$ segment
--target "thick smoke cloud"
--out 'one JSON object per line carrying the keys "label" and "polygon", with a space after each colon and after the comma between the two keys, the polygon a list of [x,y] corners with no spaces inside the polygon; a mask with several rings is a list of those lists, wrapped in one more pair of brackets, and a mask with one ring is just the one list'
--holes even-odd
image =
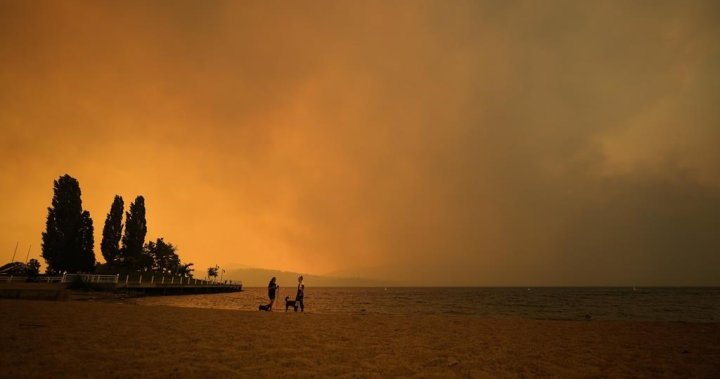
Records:
{"label": "thick smoke cloud", "polygon": [[218,263],[381,278],[426,285],[666,285],[719,284],[713,269],[720,264],[720,156],[715,150],[720,137],[716,99],[720,98],[718,5],[714,2],[359,2],[11,2],[0,2],[0,119],[2,152],[0,190],[7,211],[0,215],[0,243],[10,249],[18,239],[38,247],[53,178],[68,172],[80,180],[86,207],[101,224],[116,192],[128,199],[142,193],[147,199],[150,236],[161,236],[179,245],[181,256],[202,268]]}

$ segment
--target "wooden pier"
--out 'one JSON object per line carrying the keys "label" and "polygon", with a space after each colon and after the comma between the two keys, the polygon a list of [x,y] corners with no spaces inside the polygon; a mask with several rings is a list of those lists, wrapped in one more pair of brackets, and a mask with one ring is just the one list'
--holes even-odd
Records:
{"label": "wooden pier", "polygon": [[91,275],[81,274],[64,274],[62,281],[64,283],[72,283],[79,280],[94,287],[100,286],[115,290],[117,292],[127,292],[140,293],[148,295],[167,295],[213,293],[236,292],[242,291],[242,283],[229,281],[206,280],[187,277],[160,275],[149,273],[142,274]]}
{"label": "wooden pier", "polygon": [[53,284],[58,288],[79,289],[87,289],[123,293],[134,295],[165,295],[202,294],[236,292],[242,291],[242,282],[195,279],[194,278],[143,273],[139,274],[94,275],[90,274],[66,274],[62,276],[30,278],[26,277],[0,277],[0,282],[15,283],[26,283],[30,285],[43,283],[47,286]]}

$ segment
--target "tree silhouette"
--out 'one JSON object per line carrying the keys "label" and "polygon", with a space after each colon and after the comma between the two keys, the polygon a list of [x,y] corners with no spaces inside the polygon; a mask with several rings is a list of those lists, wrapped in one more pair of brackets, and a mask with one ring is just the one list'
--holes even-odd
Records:
{"label": "tree silhouette", "polygon": [[[51,206],[48,210],[48,215],[46,221],[46,231],[42,233],[42,243],[41,247],[42,251],[41,255],[45,259],[47,267],[46,272],[51,275],[63,272],[64,263],[62,254],[65,247],[63,235],[59,228],[55,210]],[[57,201],[53,200],[53,204]]]}
{"label": "tree silhouette", "polygon": [[95,263],[96,261],[94,253],[94,231],[93,222],[88,211],[84,211],[82,212],[78,234],[78,244],[79,248],[78,253],[71,266],[71,272],[89,272],[94,271]]}
{"label": "tree silhouette", "polygon": [[163,238],[158,238],[156,242],[152,241],[148,242],[145,247],[145,252],[152,260],[152,270],[164,274],[174,274],[178,273],[180,266],[180,259],[176,252],[176,247],[169,243],[165,243]]}
{"label": "tree silhouette", "polygon": [[178,275],[180,276],[193,278],[193,274],[194,268],[191,267],[195,265],[192,263],[188,263],[186,264],[180,264],[179,268],[178,269]]}
{"label": "tree silhouette", "polygon": [[146,213],[144,200],[143,196],[137,196],[135,202],[131,203],[129,210],[126,214],[125,232],[122,238],[122,245],[121,256],[128,268],[138,271],[147,270],[150,263],[148,257],[144,253],[143,249],[145,237],[147,233],[147,228],[145,214]]}
{"label": "tree silhouette", "polygon": [[208,276],[208,278],[217,277],[218,275],[219,266],[216,265],[216,266],[208,268],[207,272]]}
{"label": "tree silhouette", "polygon": [[194,269],[191,267],[195,264],[191,263],[183,264],[177,253],[177,248],[171,243],[166,243],[163,238],[159,238],[155,241],[151,241],[146,244],[144,249],[146,256],[150,258],[151,262],[151,270],[163,274],[177,275],[184,277],[192,277]]}
{"label": "tree silhouette", "polygon": [[89,212],[82,210],[81,191],[77,180],[66,174],[54,182],[54,193],[51,205],[48,209],[48,215],[46,221],[46,231],[42,233],[42,256],[46,260],[48,273],[76,272],[88,272],[93,270],[95,261],[93,246],[93,227]]}
{"label": "tree silhouette", "polygon": [[40,263],[35,259],[30,259],[25,266],[26,271],[26,275],[30,276],[31,277],[36,277],[39,275]]}
{"label": "tree silhouette", "polygon": [[124,208],[124,202],[121,196],[116,195],[112,204],[110,211],[107,216],[103,230],[103,238],[101,244],[101,251],[108,265],[112,266],[117,264],[120,258],[120,243],[122,235],[122,220]]}

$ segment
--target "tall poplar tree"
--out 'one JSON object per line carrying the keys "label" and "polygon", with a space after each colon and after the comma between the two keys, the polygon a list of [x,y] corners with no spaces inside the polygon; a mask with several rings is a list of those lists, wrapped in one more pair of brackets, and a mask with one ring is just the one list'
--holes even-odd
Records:
{"label": "tall poplar tree", "polygon": [[47,264],[47,272],[52,273],[75,272],[89,272],[94,270],[95,261],[94,250],[93,225],[89,212],[82,209],[81,192],[79,184],[77,180],[66,174],[54,182],[54,193],[51,205],[48,209],[48,215],[46,221],[46,230],[42,234],[42,255]]}
{"label": "tall poplar tree", "polygon": [[80,223],[78,231],[77,243],[78,247],[76,256],[72,261],[69,272],[90,272],[94,271],[96,261],[94,251],[94,231],[93,222],[88,211],[83,211],[81,215]]}
{"label": "tall poplar tree", "polygon": [[121,255],[123,260],[130,269],[141,271],[148,268],[149,262],[143,250],[145,237],[147,233],[147,229],[145,213],[145,205],[143,196],[137,196],[134,202],[130,204],[129,210],[126,214],[125,232],[122,238],[122,248]]}
{"label": "tall poplar tree", "polygon": [[116,195],[112,204],[109,212],[107,215],[103,230],[103,236],[101,244],[101,250],[104,257],[109,266],[118,265],[120,258],[120,244],[122,236],[122,230],[123,226],[122,221],[124,209],[124,202],[121,196]]}

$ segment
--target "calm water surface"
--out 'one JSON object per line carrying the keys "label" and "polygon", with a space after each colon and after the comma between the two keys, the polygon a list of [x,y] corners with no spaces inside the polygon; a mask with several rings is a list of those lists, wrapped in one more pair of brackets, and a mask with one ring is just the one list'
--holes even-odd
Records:
{"label": "calm water surface", "polygon": [[[720,288],[502,288],[328,288],[315,288],[307,286],[305,300],[306,312],[355,314],[362,313],[401,314],[464,314],[488,317],[518,317],[540,319],[585,319],[588,314],[594,319],[720,322]],[[247,288],[241,293],[151,297],[138,298],[133,301],[139,304],[257,311],[258,304],[267,302],[266,288]],[[281,304],[276,306],[275,311],[284,311],[284,296],[294,297],[294,289],[281,289]]]}

